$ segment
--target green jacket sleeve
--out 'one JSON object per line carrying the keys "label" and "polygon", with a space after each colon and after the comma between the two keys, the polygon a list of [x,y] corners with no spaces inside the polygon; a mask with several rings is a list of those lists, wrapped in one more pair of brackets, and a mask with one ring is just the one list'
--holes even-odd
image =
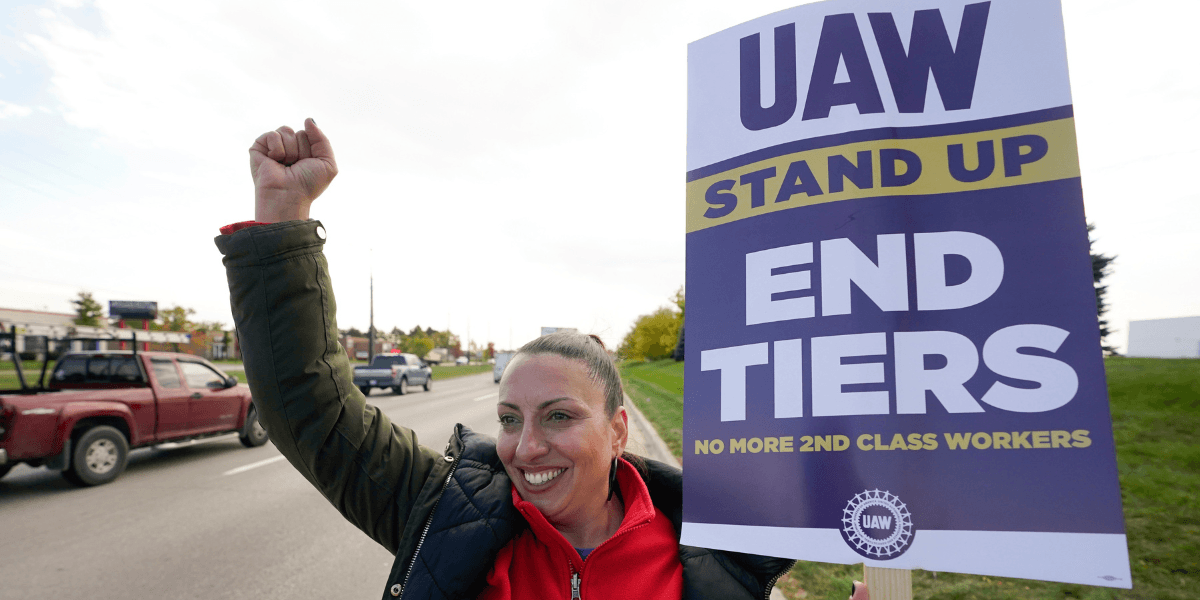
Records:
{"label": "green jacket sleeve", "polygon": [[413,431],[395,425],[377,408],[366,403],[365,397],[353,384],[350,362],[338,339],[335,302],[326,259],[323,254],[324,229],[318,221],[309,220],[256,226],[216,238],[216,243],[224,257],[232,309],[248,381],[258,415],[275,446],[349,521],[394,553],[421,524],[409,521],[424,514],[418,507],[436,494],[448,469],[440,454],[419,444]]}

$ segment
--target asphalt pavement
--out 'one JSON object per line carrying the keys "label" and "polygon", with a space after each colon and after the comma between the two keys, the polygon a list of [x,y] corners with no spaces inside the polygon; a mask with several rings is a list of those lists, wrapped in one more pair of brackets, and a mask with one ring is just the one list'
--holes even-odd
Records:
{"label": "asphalt pavement", "polygon": [[[391,566],[392,555],[345,521],[283,458],[271,444],[248,450],[232,435],[196,442],[133,450],[126,472],[111,484],[82,489],[71,486],[55,471],[18,465],[0,483],[0,600],[51,597],[86,598],[90,600],[180,598],[258,599],[265,598],[379,598]],[[488,373],[434,382],[430,393],[417,388],[403,397],[375,389],[369,399],[397,422],[413,429],[422,443],[441,451],[457,423],[495,435],[497,387]],[[631,451],[655,458],[673,460],[652,428],[631,405]]]}
{"label": "asphalt pavement", "polygon": [[[111,484],[83,489],[72,487],[57,472],[20,465],[0,481],[0,600],[54,597],[106,599],[209,598],[236,599],[289,598],[380,598],[393,556],[345,521],[270,444],[248,450],[232,435],[199,442],[133,450],[126,472]],[[431,393],[417,389],[402,397],[375,389],[370,399],[396,421],[414,429],[423,443],[441,451],[458,421],[480,431],[495,432],[496,387],[489,374],[435,382]]]}

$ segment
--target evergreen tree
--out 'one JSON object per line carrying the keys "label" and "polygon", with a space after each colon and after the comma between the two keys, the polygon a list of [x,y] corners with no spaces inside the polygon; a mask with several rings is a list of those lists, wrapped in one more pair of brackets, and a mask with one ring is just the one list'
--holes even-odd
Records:
{"label": "evergreen tree", "polygon": [[73,320],[74,324],[78,325],[98,327],[102,325],[101,320],[104,316],[102,306],[94,298],[91,292],[80,291],[76,299],[71,301],[75,308],[76,316]]}
{"label": "evergreen tree", "polygon": [[1103,284],[1102,280],[1111,274],[1111,265],[1118,256],[1100,254],[1091,249],[1096,239],[1091,235],[1095,228],[1095,224],[1089,223],[1087,227],[1094,285],[1101,343],[1103,351],[1107,354],[1116,354],[1116,349],[1106,343],[1106,338],[1112,331],[1107,320],[1103,316],[1109,309],[1106,296],[1108,286]]}

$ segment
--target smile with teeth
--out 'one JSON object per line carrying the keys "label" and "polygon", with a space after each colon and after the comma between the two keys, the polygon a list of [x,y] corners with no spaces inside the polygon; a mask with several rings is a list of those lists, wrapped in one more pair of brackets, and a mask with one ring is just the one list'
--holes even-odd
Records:
{"label": "smile with teeth", "polygon": [[524,472],[524,477],[527,482],[532,485],[542,485],[547,483],[552,480],[560,474],[565,471],[565,468],[545,471],[538,473]]}

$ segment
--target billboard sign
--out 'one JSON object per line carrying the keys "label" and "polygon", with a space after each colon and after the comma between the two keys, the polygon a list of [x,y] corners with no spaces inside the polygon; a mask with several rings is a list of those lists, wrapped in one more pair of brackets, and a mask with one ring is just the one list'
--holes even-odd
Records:
{"label": "billboard sign", "polygon": [[153,320],[157,318],[157,302],[149,301],[126,301],[110,300],[109,314],[110,318],[125,319]]}

